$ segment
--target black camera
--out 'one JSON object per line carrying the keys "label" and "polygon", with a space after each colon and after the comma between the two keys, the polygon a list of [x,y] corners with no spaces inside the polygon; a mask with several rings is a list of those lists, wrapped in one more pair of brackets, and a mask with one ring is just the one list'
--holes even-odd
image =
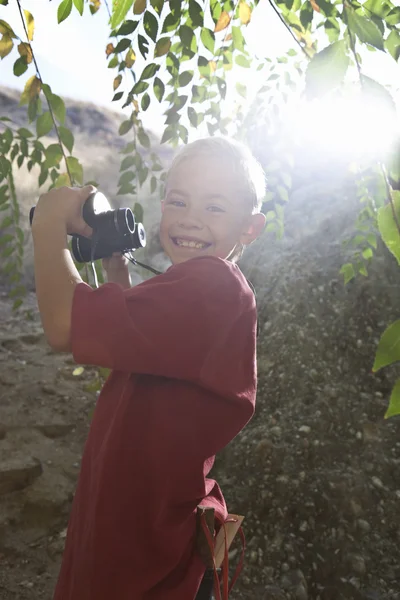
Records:
{"label": "black camera", "polygon": [[[109,257],[115,252],[126,253],[146,246],[146,233],[142,223],[136,223],[134,215],[130,208],[122,208],[113,210],[105,196],[100,192],[94,192],[88,198],[83,206],[82,215],[84,220],[93,230],[93,235],[91,239],[76,234],[72,234],[72,252],[75,259],[78,263],[92,262],[98,259]],[[33,218],[35,207],[31,207],[29,216],[31,226]]]}

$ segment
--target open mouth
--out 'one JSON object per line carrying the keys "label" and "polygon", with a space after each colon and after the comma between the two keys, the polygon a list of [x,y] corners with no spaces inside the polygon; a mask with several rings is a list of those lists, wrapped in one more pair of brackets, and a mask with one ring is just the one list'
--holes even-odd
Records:
{"label": "open mouth", "polygon": [[203,242],[195,240],[190,240],[177,237],[172,237],[171,239],[176,246],[183,248],[196,249],[200,250],[208,248],[211,244],[206,242]]}

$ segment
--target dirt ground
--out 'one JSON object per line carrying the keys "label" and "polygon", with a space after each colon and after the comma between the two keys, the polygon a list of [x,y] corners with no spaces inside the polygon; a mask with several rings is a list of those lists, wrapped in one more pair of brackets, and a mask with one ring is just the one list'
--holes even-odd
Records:
{"label": "dirt ground", "polygon": [[95,372],[87,369],[80,375],[72,375],[76,366],[69,355],[54,354],[49,347],[42,333],[34,295],[30,294],[25,305],[33,309],[31,318],[23,313],[16,315],[11,312],[11,303],[5,291],[0,291],[0,527],[0,599],[5,600],[51,599],[64,545],[67,521],[80,464],[80,458],[97,394],[84,390],[87,383],[94,380]]}

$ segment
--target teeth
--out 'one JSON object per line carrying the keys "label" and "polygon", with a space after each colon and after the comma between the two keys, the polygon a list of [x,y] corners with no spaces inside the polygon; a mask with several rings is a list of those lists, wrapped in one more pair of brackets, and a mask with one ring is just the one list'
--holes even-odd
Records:
{"label": "teeth", "polygon": [[184,240],[180,239],[177,239],[176,241],[179,246],[200,249],[204,248],[206,245],[207,244]]}

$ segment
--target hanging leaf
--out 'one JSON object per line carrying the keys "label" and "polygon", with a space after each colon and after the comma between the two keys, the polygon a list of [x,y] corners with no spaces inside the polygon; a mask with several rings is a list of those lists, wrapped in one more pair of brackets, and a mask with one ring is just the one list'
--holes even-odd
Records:
{"label": "hanging leaf", "polygon": [[66,114],[66,109],[65,104],[62,98],[55,94],[51,94],[50,99],[50,103],[53,111],[56,117],[59,121],[59,122],[63,123],[65,122]]}
{"label": "hanging leaf", "polygon": [[399,265],[400,265],[400,235],[399,231],[400,223],[400,192],[392,192],[392,203],[389,203],[382,207],[378,211],[378,226],[382,239],[391,253],[394,255]]}
{"label": "hanging leaf", "polygon": [[139,50],[142,55],[145,60],[149,51],[148,44],[149,46],[148,41],[143,35],[139,34],[138,36],[138,40]]}
{"label": "hanging leaf", "polygon": [[204,18],[204,12],[201,6],[194,0],[190,0],[189,5],[189,14],[191,22],[194,29],[198,28],[203,26]]}
{"label": "hanging leaf", "polygon": [[133,0],[113,0],[112,7],[111,24],[111,28],[114,29],[121,23],[125,20],[127,14],[131,8],[133,4]]}
{"label": "hanging leaf", "polygon": [[153,78],[154,76],[160,68],[160,65],[154,64],[156,63],[152,63],[148,65],[147,65],[143,71],[141,75],[140,80],[144,81],[142,80]]}
{"label": "hanging leaf", "polygon": [[53,126],[53,121],[50,112],[47,111],[38,117],[36,124],[37,136],[38,137],[40,137],[46,135],[52,130]]}
{"label": "hanging leaf", "polygon": [[180,87],[184,87],[189,84],[192,80],[194,75],[193,71],[185,71],[179,75],[179,85]]}
{"label": "hanging leaf", "polygon": [[252,12],[250,7],[246,2],[242,1],[241,1],[239,5],[239,17],[242,23],[242,24],[247,25],[250,21]]}
{"label": "hanging leaf", "polygon": [[390,397],[389,404],[388,408],[384,416],[385,419],[389,418],[396,415],[400,415],[400,379],[398,379],[395,384]]}
{"label": "hanging leaf", "polygon": [[147,3],[147,0],[135,0],[134,7],[134,11],[133,9],[134,14],[138,15],[141,14],[145,11]]}
{"label": "hanging leaf", "polygon": [[122,136],[124,135],[132,128],[133,124],[131,120],[127,120],[123,122],[122,122],[119,128],[119,135]]}
{"label": "hanging leaf", "polygon": [[58,22],[59,24],[63,21],[70,15],[72,8],[72,0],[63,0],[59,6],[58,9],[57,14]]}
{"label": "hanging leaf", "polygon": [[71,154],[73,149],[74,143],[74,137],[71,131],[65,127],[59,125],[58,129],[60,137],[61,140],[64,146],[68,149]]}
{"label": "hanging leaf", "polygon": [[349,29],[350,28],[351,32],[355,33],[361,42],[369,44],[377,49],[384,50],[384,42],[382,34],[376,24],[371,20],[351,10],[346,11]]}
{"label": "hanging leaf", "polygon": [[58,167],[63,157],[62,150],[60,144],[51,144],[45,149],[46,165],[47,168]]}
{"label": "hanging leaf", "polygon": [[118,88],[122,81],[122,75],[118,75],[114,80],[113,83],[113,87],[114,91]]}
{"label": "hanging leaf", "polygon": [[150,139],[148,135],[143,129],[139,129],[138,134],[138,138],[141,145],[146,148],[150,148]]}
{"label": "hanging leaf", "polygon": [[101,2],[101,0],[90,0],[89,8],[92,15],[93,15],[99,10]]}
{"label": "hanging leaf", "polygon": [[29,44],[23,42],[18,45],[18,51],[21,57],[25,58],[26,65],[31,63],[33,59],[32,50]]}
{"label": "hanging leaf", "polygon": [[148,93],[145,93],[142,98],[141,103],[141,107],[143,111],[146,111],[150,104],[150,97]]}
{"label": "hanging leaf", "polygon": [[13,71],[14,75],[18,77],[22,75],[28,68],[27,62],[25,57],[19,57],[15,62],[13,66]]}
{"label": "hanging leaf", "polygon": [[392,30],[385,42],[385,46],[392,56],[396,62],[400,57],[400,33],[396,30]]}
{"label": "hanging leaf", "polygon": [[114,53],[117,54],[124,51],[128,48],[129,48],[131,44],[131,40],[128,38],[124,38],[120,40],[117,45],[114,49]]}
{"label": "hanging leaf", "polygon": [[70,156],[68,157],[67,158],[67,162],[69,170],[73,179],[73,180],[82,185],[83,183],[83,168],[78,159],[74,157]]}
{"label": "hanging leaf", "polygon": [[379,342],[372,371],[375,373],[382,368],[396,362],[400,361],[400,320],[397,320],[388,327],[383,333]]}
{"label": "hanging leaf", "polygon": [[311,98],[321,95],[334,88],[342,82],[346,73],[349,63],[349,59],[346,53],[345,41],[341,40],[330,45],[319,53],[315,54],[308,64],[306,72],[306,92],[308,97]]}
{"label": "hanging leaf", "polygon": [[136,61],[136,57],[135,53],[132,48],[130,48],[127,53],[125,57],[125,63],[128,68],[131,68],[135,62]]}
{"label": "hanging leaf", "polygon": [[207,28],[203,28],[200,35],[201,40],[207,50],[208,50],[213,54],[214,54],[215,44],[215,38],[214,34],[211,30]]}
{"label": "hanging leaf", "polygon": [[154,93],[158,101],[161,102],[164,95],[165,90],[165,86],[162,80],[157,77],[154,80],[153,87]]}
{"label": "hanging leaf", "polygon": [[34,19],[32,15],[28,10],[24,10],[24,12],[27,28],[28,36],[28,40],[31,41],[33,40],[34,32]]}
{"label": "hanging leaf", "polygon": [[230,23],[231,19],[231,18],[228,13],[229,12],[223,11],[222,12],[218,20],[214,30],[215,33],[222,31],[227,28]]}
{"label": "hanging leaf", "polygon": [[83,14],[84,8],[84,0],[73,0],[74,4],[76,8],[82,17]]}
{"label": "hanging leaf", "polygon": [[72,183],[68,174],[69,173],[62,173],[55,179],[54,183],[54,187],[57,188],[68,186],[68,187],[72,186]]}
{"label": "hanging leaf", "polygon": [[[15,39],[18,39],[16,35],[9,24],[3,20],[0,19],[0,33],[8,36]],[[0,4],[1,6],[1,1]]]}
{"label": "hanging leaf", "polygon": [[3,35],[2,39],[0,41],[0,58],[2,59],[4,58],[12,51],[14,44],[11,37],[7,35]]}
{"label": "hanging leaf", "polygon": [[179,29],[179,36],[182,42],[185,47],[190,48],[194,34],[193,30],[188,26],[186,25],[182,25]]}
{"label": "hanging leaf", "polygon": [[156,42],[158,30],[158,23],[157,19],[154,15],[154,14],[148,11],[146,11],[143,21],[144,29],[147,34],[152,40],[154,42]]}
{"label": "hanging leaf", "polygon": [[391,113],[393,119],[396,119],[396,105],[391,95],[387,89],[376,81],[362,74],[361,79],[363,90],[369,100],[375,100],[378,106],[380,104],[380,109],[387,114]]}
{"label": "hanging leaf", "polygon": [[115,48],[113,44],[112,43],[108,43],[106,47],[106,55],[107,57],[111,55],[111,54],[115,52]]}
{"label": "hanging leaf", "polygon": [[154,55],[155,57],[159,57],[164,55],[168,53],[170,49],[171,45],[171,40],[168,38],[164,37],[159,39],[156,44]]}

